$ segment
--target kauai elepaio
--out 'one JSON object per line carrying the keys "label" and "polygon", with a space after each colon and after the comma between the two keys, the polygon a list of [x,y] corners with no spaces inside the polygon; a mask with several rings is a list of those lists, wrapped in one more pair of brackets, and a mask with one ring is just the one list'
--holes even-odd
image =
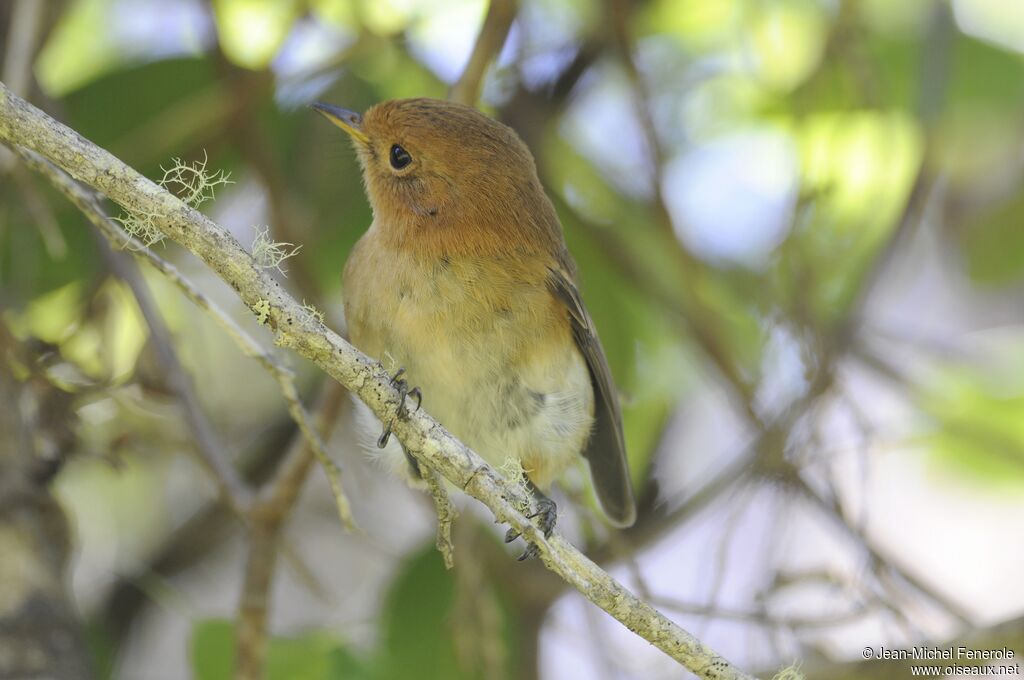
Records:
{"label": "kauai elepaio", "polygon": [[[374,220],[349,255],[343,274],[344,308],[350,340],[362,352],[402,368],[399,386],[416,385],[428,401],[429,411],[454,435],[493,465],[501,466],[511,457],[519,459],[536,502],[537,524],[547,535],[556,523],[556,505],[542,493],[581,455],[587,460],[601,508],[611,523],[622,528],[633,524],[635,511],[617,393],[600,341],[577,288],[575,264],[567,249],[558,217],[541,184],[532,155],[514,130],[465,105],[422,98],[385,101],[360,114],[320,102],[312,107],[353,138]],[[415,460],[398,452],[394,463],[418,475]],[[537,554],[531,545],[523,557]],[[386,445],[388,429],[379,441]]]}

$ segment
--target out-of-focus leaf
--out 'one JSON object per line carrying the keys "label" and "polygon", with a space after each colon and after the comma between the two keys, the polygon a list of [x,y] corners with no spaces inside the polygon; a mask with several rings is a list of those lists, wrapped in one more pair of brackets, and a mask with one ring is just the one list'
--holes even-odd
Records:
{"label": "out-of-focus leaf", "polygon": [[101,680],[108,680],[112,678],[116,667],[117,655],[117,650],[103,626],[96,622],[88,622],[85,628],[86,640],[97,678]]}
{"label": "out-of-focus leaf", "polygon": [[1018,110],[1024,103],[1024,58],[1018,53],[1011,52],[977,39],[960,35],[953,46],[950,80],[946,97],[954,105],[973,105],[984,102]]}
{"label": "out-of-focus leaf", "polygon": [[381,647],[375,666],[379,678],[416,678],[424,680],[440,680],[472,677],[459,668],[456,656],[452,615],[455,599],[455,583],[451,572],[446,570],[437,550],[429,546],[411,559],[397,575],[386,598],[381,615]]}
{"label": "out-of-focus leaf", "polygon": [[195,680],[220,680],[231,677],[234,666],[234,627],[231,621],[218,619],[202,620],[193,626],[190,642],[190,658]]}
{"label": "out-of-focus leaf", "polygon": [[213,5],[220,44],[225,54],[232,62],[249,69],[261,69],[266,67],[282,45],[298,15],[299,3],[294,0],[214,0]]}
{"label": "out-of-focus leaf", "polygon": [[427,67],[391,42],[374,43],[373,49],[362,52],[349,65],[355,75],[372,85],[377,101],[388,99],[415,97],[426,97],[445,98],[447,85],[438,79]]}
{"label": "out-of-focus leaf", "polygon": [[[408,678],[447,680],[515,677],[517,665],[517,630],[509,606],[491,590],[477,593],[458,593],[452,571],[445,570],[440,555],[433,545],[428,545],[405,564],[396,576],[382,606],[380,648],[372,666],[375,679]],[[494,597],[494,602],[484,603],[497,607],[490,612],[498,615],[489,622],[497,625],[494,631],[473,620],[465,621],[466,608],[478,607],[483,603],[474,600]],[[491,650],[500,648],[505,667],[489,667],[486,660],[476,657],[484,646]]]}
{"label": "out-of-focus leaf", "polygon": [[[76,209],[61,195],[47,187],[45,180],[29,177],[35,196],[27,196],[19,183],[4,181],[0,187],[0,286],[5,292],[7,304],[13,306],[24,304],[34,297],[75,282],[81,283],[90,279],[98,268],[94,247],[88,224]],[[48,251],[37,220],[52,219],[65,246],[63,255],[54,256]],[[29,201],[34,201],[45,210],[51,211],[49,217],[41,218],[28,209]]]}
{"label": "out-of-focus leaf", "polygon": [[826,325],[843,317],[880,247],[899,222],[921,161],[922,141],[918,126],[907,116],[897,111],[884,113],[862,111],[850,113],[817,114],[804,119],[795,133],[801,147],[804,191],[812,197],[783,247],[775,271],[780,301],[801,310],[801,314]]}
{"label": "out-of-focus leaf", "polygon": [[[360,680],[367,677],[365,667],[358,658],[327,633],[314,632],[296,638],[274,637],[268,641],[266,664],[266,680]],[[190,644],[191,663],[196,680],[220,680],[231,677],[234,666],[235,631],[233,622],[221,619],[210,619],[198,622],[193,628]]]}
{"label": "out-of-focus leaf", "polygon": [[[289,638],[275,637],[270,641],[267,660],[267,680],[327,680],[338,677],[336,672],[341,646],[326,633],[312,632],[297,638]],[[360,669],[353,655],[346,654],[344,660],[349,664],[342,664],[342,669],[351,672],[359,673]],[[354,680],[361,675],[347,675]]]}
{"label": "out-of-focus leaf", "polygon": [[79,282],[73,282],[49,293],[35,298],[25,309],[18,325],[23,331],[42,340],[53,343],[59,343],[73,333],[83,312],[82,287]]}
{"label": "out-of-focus leaf", "polygon": [[1017,351],[1016,362],[1008,359],[995,376],[972,371],[949,369],[942,373],[921,399],[922,408],[938,422],[938,430],[927,439],[939,460],[971,474],[983,482],[1019,484],[1024,481],[1024,381],[1024,355]]}
{"label": "out-of-focus leaf", "polygon": [[130,291],[122,284],[109,281],[90,303],[97,308],[87,319],[84,315],[86,301],[82,299],[82,286],[76,282],[36,298],[29,303],[23,312],[11,314],[9,320],[15,332],[58,345],[63,355],[88,375],[108,381],[118,382],[130,375],[147,336],[146,328]]}
{"label": "out-of-focus leaf", "polygon": [[1020,193],[1011,200],[964,225],[961,237],[970,275],[975,280],[988,285],[1004,285],[1021,279],[1024,275],[1024,193]]}
{"label": "out-of-focus leaf", "polygon": [[101,39],[115,6],[113,0],[76,0],[61,17],[37,59],[36,76],[41,86],[50,96],[59,97],[73,91],[116,65],[121,57],[110,39]]}
{"label": "out-of-focus leaf", "polygon": [[736,25],[742,15],[744,8],[744,0],[721,0],[717,2],[679,2],[675,0],[658,0],[646,4],[640,8],[637,29],[642,33],[670,34],[684,44],[694,49],[709,49],[734,39]]}
{"label": "out-of-focus leaf", "polygon": [[357,6],[350,0],[310,0],[310,5],[315,15],[326,22],[348,30],[355,29],[358,15]]}
{"label": "out-of-focus leaf", "polygon": [[745,47],[752,51],[755,71],[762,82],[773,89],[787,91],[798,85],[816,69],[824,50],[828,27],[824,10],[819,3],[808,0],[777,0],[769,3],[753,3],[747,15],[749,42]]}
{"label": "out-of-focus leaf", "polygon": [[379,35],[387,36],[396,34],[404,30],[413,19],[416,8],[414,2],[403,2],[399,0],[354,0],[360,7],[361,18],[367,29]]}
{"label": "out-of-focus leaf", "polygon": [[[231,92],[226,88],[219,86],[213,64],[205,59],[171,59],[120,69],[97,80],[65,97],[65,121],[92,141],[114,153],[143,173],[156,179],[160,164],[167,165],[172,157],[185,155],[196,141],[219,134],[216,123],[223,120],[231,105]],[[210,168],[225,169],[218,159],[211,157]]]}
{"label": "out-of-focus leaf", "polygon": [[125,283],[110,281],[101,293],[105,298],[105,316],[102,332],[104,340],[103,351],[104,368],[111,381],[120,381],[132,372],[137,358],[148,336],[148,329],[132,293]]}
{"label": "out-of-focus leaf", "polygon": [[933,0],[901,0],[901,2],[891,2],[887,0],[862,0],[853,6],[857,17],[872,31],[882,36],[897,37],[904,39],[918,36],[925,28],[931,11],[935,9],[936,5]]}

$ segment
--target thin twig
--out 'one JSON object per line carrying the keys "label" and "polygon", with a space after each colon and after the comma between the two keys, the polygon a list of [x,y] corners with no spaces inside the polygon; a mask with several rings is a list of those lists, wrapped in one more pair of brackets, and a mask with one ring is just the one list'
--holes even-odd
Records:
{"label": "thin twig", "polygon": [[253,522],[249,530],[245,572],[235,629],[235,663],[234,680],[258,680],[264,676],[266,649],[266,630],[269,593],[277,561],[277,545],[280,523],[276,520]]}
{"label": "thin twig", "polygon": [[[7,35],[7,48],[3,56],[3,65],[2,80],[18,96],[27,96],[32,82],[32,70],[38,41],[41,31],[46,3],[42,0],[17,0],[13,3]],[[0,174],[7,172],[12,165],[13,157],[6,149],[0,149]]]}
{"label": "thin twig", "polygon": [[331,380],[324,388],[324,393],[316,410],[315,423],[309,429],[310,419],[307,414],[304,419],[308,428],[299,427],[301,436],[295,439],[273,479],[268,482],[258,501],[265,513],[282,514],[293,504],[310,465],[314,459],[321,463],[334,492],[336,505],[343,524],[350,532],[357,529],[347,498],[340,486],[339,470],[336,465],[327,455],[322,442],[328,437],[342,409],[350,401],[344,398],[348,391]]}
{"label": "thin twig", "polygon": [[[291,298],[269,274],[257,266],[248,252],[223,228],[104,151],[13,94],[0,83],[0,140],[36,151],[80,181],[107,195],[128,210],[153,215],[153,226],[200,258],[232,287],[248,307],[275,332],[275,342],[306,357],[358,396],[380,420],[389,420],[400,406],[400,396],[383,366],[355,349]],[[547,539],[517,507],[527,501],[519,490],[506,483],[501,475],[421,409],[393,422],[394,434],[414,457],[487,506],[499,521],[509,524],[538,548],[543,562],[597,606],[703,679],[751,678],[665,616],[636,597],[556,533]]]}
{"label": "thin twig", "polygon": [[452,87],[449,93],[450,100],[471,106],[475,105],[479,98],[487,68],[500,54],[517,13],[518,0],[491,0],[488,11],[467,64],[460,78]]}
{"label": "thin twig", "polygon": [[876,568],[883,567],[945,610],[949,614],[962,626],[968,627],[972,625],[970,613],[925,582],[914,573],[896,563],[893,558],[885,555],[857,528],[848,520],[840,507],[824,498],[801,478],[796,478],[792,483],[796,491],[818,508],[838,526],[846,535],[860,546],[867,554]]}
{"label": "thin twig", "polygon": [[437,548],[443,558],[446,569],[451,569],[454,565],[454,545],[452,540],[451,529],[456,513],[445,488],[443,478],[434,470],[427,468],[424,475],[431,496],[434,504],[438,523],[436,541]]}
{"label": "thin twig", "polygon": [[[349,403],[344,389],[333,381],[326,388],[316,409],[315,430],[308,432],[301,430],[292,442],[284,461],[253,507],[250,517],[245,573],[237,616],[235,680],[258,680],[263,677],[270,588],[280,551],[281,528],[296,500],[313,461],[322,455],[327,459],[320,442],[330,436],[343,404]],[[333,489],[343,523],[354,528],[346,497],[339,487]],[[333,487],[337,482],[337,476],[329,473],[335,464],[328,459],[325,468]]]}
{"label": "thin twig", "polygon": [[152,298],[151,294],[136,265],[127,253],[113,251],[101,235],[97,235],[97,245],[111,270],[130,288],[140,311],[150,330],[150,339],[164,369],[169,387],[182,406],[185,419],[197,444],[201,460],[208,468],[218,487],[222,499],[239,514],[247,512],[251,499],[251,492],[240,476],[226,449],[207,418],[197,397],[192,379],[180,362],[165,321]]}

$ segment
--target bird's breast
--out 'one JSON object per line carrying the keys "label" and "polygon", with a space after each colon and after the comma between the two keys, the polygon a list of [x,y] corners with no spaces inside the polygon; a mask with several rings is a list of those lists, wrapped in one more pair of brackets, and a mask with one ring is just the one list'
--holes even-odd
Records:
{"label": "bird's breast", "polygon": [[382,361],[389,370],[406,369],[410,384],[422,388],[425,407],[461,440],[498,465],[511,454],[539,472],[534,481],[545,485],[583,446],[592,421],[593,395],[586,366],[573,341],[566,314],[548,290],[546,262],[512,255],[425,258],[385,248],[374,240],[372,229],[355,248],[346,266],[344,285],[345,306],[351,340],[359,349]]}

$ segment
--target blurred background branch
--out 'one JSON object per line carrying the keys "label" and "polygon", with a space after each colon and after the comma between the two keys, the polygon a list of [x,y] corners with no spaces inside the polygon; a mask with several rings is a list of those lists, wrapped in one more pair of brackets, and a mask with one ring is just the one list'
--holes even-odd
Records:
{"label": "blurred background branch", "polygon": [[450,100],[475,107],[479,99],[485,74],[499,54],[506,43],[506,39],[514,21],[518,6],[517,0],[490,0],[486,16],[478,34],[468,61],[459,78],[452,87],[449,93]]}

